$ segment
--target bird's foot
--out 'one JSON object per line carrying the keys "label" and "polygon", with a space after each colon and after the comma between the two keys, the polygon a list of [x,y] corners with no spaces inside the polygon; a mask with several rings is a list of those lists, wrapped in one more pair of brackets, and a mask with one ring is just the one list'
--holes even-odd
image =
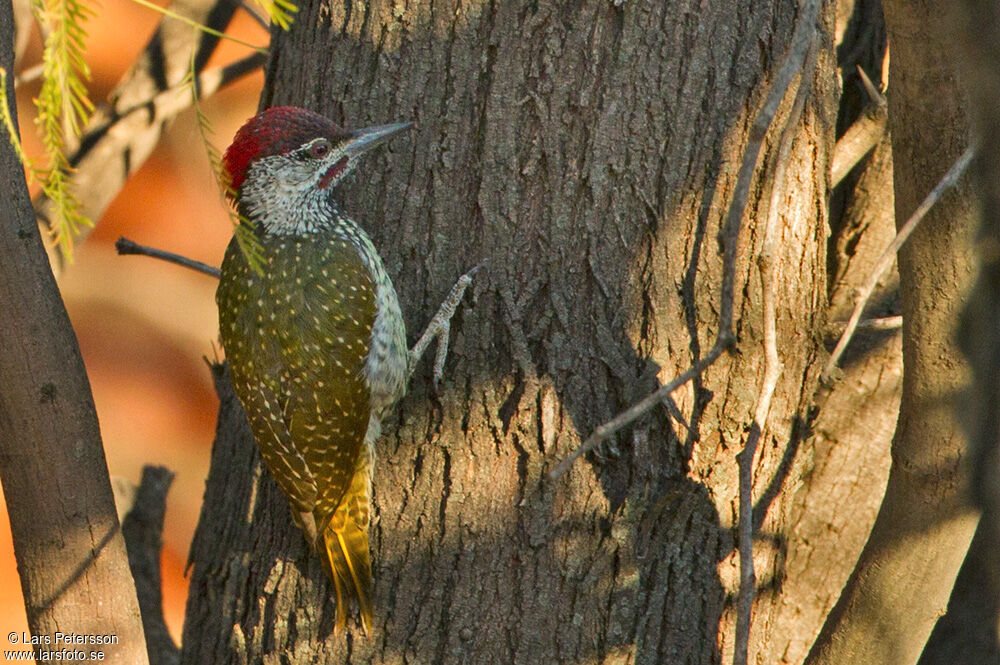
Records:
{"label": "bird's foot", "polygon": [[472,282],[472,276],[482,268],[484,264],[479,264],[460,277],[453,286],[410,353],[409,364],[411,374],[432,340],[437,339],[438,341],[433,368],[433,390],[438,392],[450,341],[450,323],[467,288]]}

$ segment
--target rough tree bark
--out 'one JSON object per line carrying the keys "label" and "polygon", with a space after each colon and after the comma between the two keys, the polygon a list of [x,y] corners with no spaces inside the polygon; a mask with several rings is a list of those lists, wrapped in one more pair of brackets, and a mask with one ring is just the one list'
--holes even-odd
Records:
{"label": "rough tree bark", "polygon": [[[807,475],[794,495],[784,547],[784,561],[774,606],[761,609],[756,621],[771,626],[768,645],[762,648],[764,663],[799,665],[804,659],[830,609],[834,606],[867,538],[882,498],[889,467],[889,450],[898,412],[903,370],[899,329],[890,331],[858,330],[841,364],[840,375],[832,387],[821,389],[821,397],[811,408],[807,438],[800,445]],[[828,290],[827,347],[832,348],[853,308],[858,286],[864,283],[881,253],[894,237],[891,146],[887,135],[830,195],[830,237],[827,244]],[[838,57],[843,84],[837,126],[838,139],[869,112],[874,104],[857,77],[855,65],[862,65],[878,86],[885,47],[881,7],[879,0],[843,0],[838,3]],[[894,268],[875,292],[864,318],[883,317],[898,314],[898,276]]]}
{"label": "rough tree bark", "polygon": [[[9,511],[15,552],[29,627],[41,642],[35,649],[39,660],[46,651],[59,651],[68,645],[56,643],[56,632],[116,636],[118,645],[102,646],[107,662],[135,665],[148,662],[138,603],[117,518],[95,410],[82,359],[41,242],[21,165],[5,131],[0,129],[0,200],[0,310],[0,474]],[[8,73],[13,71],[13,14],[10,1],[0,3],[0,64]],[[14,100],[13,76],[7,76],[7,99]]]}
{"label": "rough tree bark", "polygon": [[[371,231],[397,286],[411,331],[423,325],[458,274],[486,260],[454,325],[447,381],[435,397],[422,367],[380,444],[375,479],[377,511],[372,531],[376,582],[376,630],[372,640],[330,635],[334,610],[323,572],[290,520],[288,506],[261,465],[223,369],[216,369],[221,409],[205,503],[191,553],[193,567],[182,663],[333,662],[717,663],[730,658],[735,587],[736,460],[754,411],[763,368],[761,295],[754,260],[772,186],[781,190],[777,342],[784,367],[762,440],[755,485],[759,592],[751,651],[772,660],[801,658],[856,560],[881,487],[863,468],[873,442],[850,431],[884,419],[878,404],[894,405],[894,375],[852,374],[825,402],[841,404],[821,421],[809,412],[823,360],[827,313],[827,180],[837,101],[831,5],[818,26],[819,57],[784,183],[767,179],[792,94],[788,95],[763,152],[740,240],[736,275],[737,349],[675,396],[691,430],[656,412],[607,446],[605,458],[582,461],[554,484],[545,473],[599,424],[692,364],[715,339],[721,269],[717,237],[754,112],[786,49],[797,11],[794,1],[697,3],[496,0],[490,3],[307,0],[290,32],[275,34],[262,106],[293,103],[314,108],[353,126],[415,118],[418,130],[369,159],[345,194],[347,208]],[[827,574],[780,595],[788,561]],[[834,517],[820,504],[831,495],[845,498]],[[858,414],[859,390],[879,397]],[[822,422],[822,436],[808,436],[808,422]],[[850,524],[844,543],[830,524]],[[872,435],[884,444],[889,434],[883,426]]]}

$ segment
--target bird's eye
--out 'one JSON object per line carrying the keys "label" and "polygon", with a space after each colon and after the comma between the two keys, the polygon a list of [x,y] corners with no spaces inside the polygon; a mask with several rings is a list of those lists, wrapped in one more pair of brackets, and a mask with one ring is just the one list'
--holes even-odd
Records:
{"label": "bird's eye", "polygon": [[312,144],[309,149],[309,153],[311,157],[318,159],[326,157],[331,151],[332,147],[329,141],[325,139],[321,139]]}

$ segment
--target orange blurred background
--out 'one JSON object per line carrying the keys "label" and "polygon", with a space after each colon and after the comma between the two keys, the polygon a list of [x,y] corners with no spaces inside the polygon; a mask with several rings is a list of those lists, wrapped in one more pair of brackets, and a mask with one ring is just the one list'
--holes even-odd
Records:
{"label": "orange blurred background", "polygon": [[[169,629],[179,644],[187,591],[184,569],[190,542],[197,521],[209,462],[217,403],[204,357],[214,358],[217,333],[213,278],[151,258],[116,255],[113,242],[122,235],[149,246],[165,249],[218,266],[231,234],[231,225],[213,178],[192,110],[179,115],[149,160],[135,173],[85,242],[77,248],[74,261],[58,279],[86,364],[100,421],[110,474],[138,483],[144,464],[164,465],[177,473],[168,497],[162,561],[165,618]],[[104,0],[91,4],[98,14],[87,22],[87,60],[92,69],[91,100],[101,103],[144,47],[159,21],[159,15],[127,0]],[[202,109],[212,122],[216,147],[223,151],[240,124],[255,112],[263,79],[259,71],[202,102]],[[0,626],[5,631],[28,631],[5,505],[0,502]],[[32,99],[38,92],[38,83],[17,90],[22,140],[29,155],[40,154],[34,131]],[[268,34],[240,10],[228,32],[253,44],[267,45]],[[224,42],[208,66],[222,64],[249,54],[248,48]],[[36,35],[20,67],[25,68],[40,62],[41,49]]]}

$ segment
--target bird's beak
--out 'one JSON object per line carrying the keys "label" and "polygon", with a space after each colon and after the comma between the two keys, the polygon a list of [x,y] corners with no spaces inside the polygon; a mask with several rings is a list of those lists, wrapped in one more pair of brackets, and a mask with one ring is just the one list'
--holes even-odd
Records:
{"label": "bird's beak", "polygon": [[413,122],[406,122],[365,128],[352,132],[344,148],[346,154],[355,158],[385,142],[397,134],[412,127]]}

